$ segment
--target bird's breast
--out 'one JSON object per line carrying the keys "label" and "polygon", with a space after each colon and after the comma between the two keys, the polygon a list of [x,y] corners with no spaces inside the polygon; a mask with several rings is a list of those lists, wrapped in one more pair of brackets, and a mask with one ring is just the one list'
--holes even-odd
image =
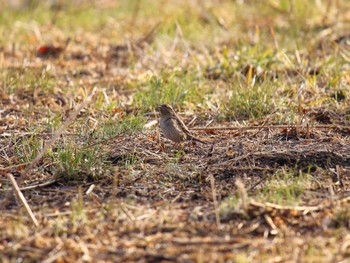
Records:
{"label": "bird's breast", "polygon": [[175,121],[174,120],[170,118],[167,118],[160,121],[160,127],[165,137],[177,143],[185,140],[186,138],[186,134],[177,126]]}

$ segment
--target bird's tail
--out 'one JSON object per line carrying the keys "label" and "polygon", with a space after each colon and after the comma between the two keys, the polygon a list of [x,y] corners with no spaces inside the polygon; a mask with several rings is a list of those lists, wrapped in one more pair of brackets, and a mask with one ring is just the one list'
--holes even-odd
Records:
{"label": "bird's tail", "polygon": [[204,144],[208,144],[214,142],[206,138],[205,139],[201,139],[197,138],[192,135],[186,135],[188,136],[188,140],[196,141]]}

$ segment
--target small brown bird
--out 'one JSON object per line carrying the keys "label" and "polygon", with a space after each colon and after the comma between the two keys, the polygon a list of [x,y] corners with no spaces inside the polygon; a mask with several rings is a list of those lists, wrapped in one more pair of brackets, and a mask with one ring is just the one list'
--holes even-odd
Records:
{"label": "small brown bird", "polygon": [[167,104],[163,104],[157,107],[160,113],[160,127],[165,137],[175,142],[176,143],[180,143],[187,140],[191,140],[200,142],[205,144],[208,143],[204,141],[197,138],[193,136],[189,130],[180,118],[175,112],[171,106]]}

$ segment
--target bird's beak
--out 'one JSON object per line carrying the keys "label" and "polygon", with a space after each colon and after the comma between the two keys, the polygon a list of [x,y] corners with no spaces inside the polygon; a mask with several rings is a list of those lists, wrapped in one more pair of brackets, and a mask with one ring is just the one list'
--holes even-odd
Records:
{"label": "bird's beak", "polygon": [[161,107],[162,106],[157,106],[157,108],[155,108],[159,111]]}

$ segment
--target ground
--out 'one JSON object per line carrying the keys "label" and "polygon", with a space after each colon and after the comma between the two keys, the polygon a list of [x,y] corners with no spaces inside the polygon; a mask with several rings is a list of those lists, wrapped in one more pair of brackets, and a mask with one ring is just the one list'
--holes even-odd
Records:
{"label": "ground", "polygon": [[[346,1],[253,1],[102,1],[53,1],[46,3],[39,1],[1,1],[0,34],[0,77],[0,202],[0,257],[3,262],[330,262],[346,261],[350,256],[350,179],[350,97],[349,82],[350,36],[347,30],[350,20],[350,4]],[[170,103],[196,137],[205,139],[208,143],[188,142],[176,144],[164,138],[159,129],[157,106],[163,103]],[[18,183],[25,200],[18,197],[10,176]],[[23,205],[26,201],[34,215],[34,219]]]}

